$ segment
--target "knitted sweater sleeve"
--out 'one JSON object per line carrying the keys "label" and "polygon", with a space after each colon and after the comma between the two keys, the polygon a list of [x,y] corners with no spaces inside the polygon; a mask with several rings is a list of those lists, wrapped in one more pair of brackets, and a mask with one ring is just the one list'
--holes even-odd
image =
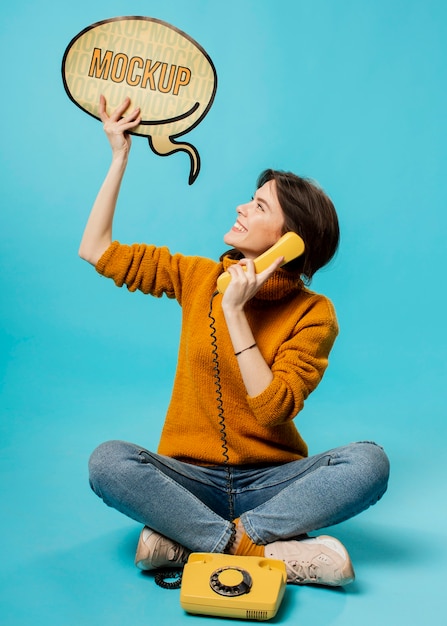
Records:
{"label": "knitted sweater sleeve", "polygon": [[331,302],[325,297],[316,295],[309,300],[307,309],[298,321],[292,333],[279,347],[271,365],[273,376],[272,382],[262,393],[255,397],[248,397],[247,401],[258,422],[264,426],[273,427],[283,424],[294,418],[302,410],[305,400],[321,381],[328,364],[328,357],[338,333],[338,325],[335,312]]}
{"label": "knitted sweater sleeve", "polygon": [[96,270],[102,275],[113,280],[118,287],[127,286],[128,290],[132,292],[139,290],[146,294],[150,294],[157,297],[164,295],[170,298],[176,298],[181,304],[183,281],[186,273],[200,258],[186,257],[180,254],[171,254],[168,248],[144,244],[137,244],[127,245],[114,241],[104,253],[96,265]]}

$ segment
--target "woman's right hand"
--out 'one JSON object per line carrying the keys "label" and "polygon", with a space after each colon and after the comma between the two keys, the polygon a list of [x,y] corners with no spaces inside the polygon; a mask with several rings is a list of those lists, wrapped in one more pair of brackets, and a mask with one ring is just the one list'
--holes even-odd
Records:
{"label": "woman's right hand", "polygon": [[122,155],[127,157],[131,146],[131,137],[128,132],[140,124],[141,120],[140,108],[136,108],[126,115],[124,115],[130,104],[130,98],[126,98],[109,116],[106,110],[106,101],[105,97],[100,95],[99,112],[100,118],[103,123],[103,127],[109,141],[114,156]]}

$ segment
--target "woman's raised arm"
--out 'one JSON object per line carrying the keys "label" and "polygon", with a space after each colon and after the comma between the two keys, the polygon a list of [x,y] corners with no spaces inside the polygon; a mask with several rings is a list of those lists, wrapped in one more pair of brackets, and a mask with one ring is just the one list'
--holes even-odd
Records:
{"label": "woman's raised arm", "polygon": [[141,121],[140,112],[138,108],[124,115],[130,104],[129,97],[118,107],[109,116],[106,111],[106,99],[101,95],[99,110],[104,129],[112,149],[112,162],[94,203],[84,231],[79,250],[79,256],[93,265],[95,265],[112,241],[112,228],[114,215],[121,184],[127,164],[131,143],[131,138],[128,131],[136,127]]}

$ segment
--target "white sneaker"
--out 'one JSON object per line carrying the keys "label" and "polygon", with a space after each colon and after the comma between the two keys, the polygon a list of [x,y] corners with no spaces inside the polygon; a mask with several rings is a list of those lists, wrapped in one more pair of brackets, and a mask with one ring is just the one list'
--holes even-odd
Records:
{"label": "white sneaker", "polygon": [[142,570],[150,570],[168,567],[183,567],[189,557],[190,551],[179,544],[154,531],[147,527],[144,527],[140,535],[135,558],[135,565]]}
{"label": "white sneaker", "polygon": [[317,584],[333,586],[342,586],[354,581],[355,575],[350,558],[344,546],[335,537],[322,536],[299,540],[279,541],[265,545],[265,557],[285,561],[287,573],[287,582],[297,584]]}

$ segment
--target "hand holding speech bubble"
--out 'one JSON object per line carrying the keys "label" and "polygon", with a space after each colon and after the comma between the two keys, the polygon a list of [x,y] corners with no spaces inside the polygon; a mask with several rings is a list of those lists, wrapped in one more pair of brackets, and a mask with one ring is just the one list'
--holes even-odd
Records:
{"label": "hand holding speech bubble", "polygon": [[141,108],[142,121],[130,134],[146,136],[153,152],[164,157],[179,151],[188,152],[191,161],[189,185],[195,181],[200,170],[200,157],[196,148],[188,143],[175,140],[199,124],[208,112],[213,102],[217,87],[217,74],[211,59],[200,45],[182,31],[158,19],[146,17],[120,17],[101,21],[86,28],[72,40],[65,51],[62,63],[62,74],[64,87],[71,100],[85,112],[100,120],[99,103],[100,95],[104,95],[109,106],[115,109],[127,97],[131,98],[132,106]]}

